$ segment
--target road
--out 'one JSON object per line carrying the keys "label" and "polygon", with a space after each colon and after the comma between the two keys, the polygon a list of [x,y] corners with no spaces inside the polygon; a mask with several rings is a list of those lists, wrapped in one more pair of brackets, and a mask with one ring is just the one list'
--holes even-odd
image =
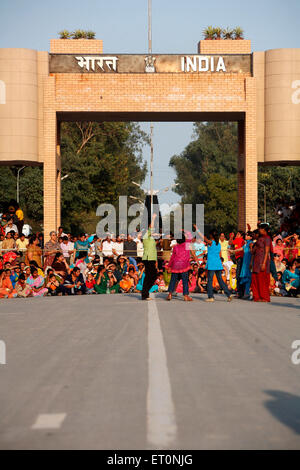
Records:
{"label": "road", "polygon": [[194,303],[184,303],[180,297],[168,304],[160,294],[151,302],[141,302],[136,295],[100,295],[80,297],[0,300],[0,339],[6,344],[6,365],[0,365],[0,449],[250,449],[300,449],[300,365],[292,365],[292,342],[300,339],[300,299],[275,298],[271,306],[236,300],[229,304],[224,297],[219,296],[214,304],[204,303],[205,296],[194,295]]}

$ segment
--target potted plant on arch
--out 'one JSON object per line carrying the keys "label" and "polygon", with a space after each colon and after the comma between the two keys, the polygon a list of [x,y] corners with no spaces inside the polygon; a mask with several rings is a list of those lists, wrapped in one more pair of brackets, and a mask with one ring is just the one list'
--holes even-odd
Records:
{"label": "potted plant on arch", "polygon": [[216,27],[215,29],[214,27],[215,36],[217,40],[221,40],[222,32],[222,28],[218,27]]}
{"label": "potted plant on arch", "polygon": [[86,37],[86,32],[82,30],[77,30],[75,31],[74,31],[72,35],[73,37],[73,39],[85,39]]}
{"label": "potted plant on arch", "polygon": [[227,27],[226,29],[223,29],[222,34],[223,39],[230,40],[228,39],[233,39],[233,31],[232,29]]}
{"label": "potted plant on arch", "polygon": [[203,30],[203,35],[204,33],[205,40],[213,40],[215,37],[215,29],[211,26],[208,27]]}
{"label": "potted plant on arch", "polygon": [[89,29],[86,33],[86,38],[89,39],[95,39],[95,37],[96,33],[90,30]]}
{"label": "potted plant on arch", "polygon": [[236,27],[233,31],[234,35],[236,40],[240,40],[244,39],[244,30],[242,28],[238,27]]}
{"label": "potted plant on arch", "polygon": [[64,30],[59,32],[60,39],[70,39],[72,34],[67,30]]}

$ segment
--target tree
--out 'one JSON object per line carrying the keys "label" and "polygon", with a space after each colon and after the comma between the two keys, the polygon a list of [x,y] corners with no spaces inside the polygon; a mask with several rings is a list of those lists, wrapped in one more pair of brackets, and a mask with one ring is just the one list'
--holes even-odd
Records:
{"label": "tree", "polygon": [[143,197],[141,190],[136,186],[132,184],[132,180],[142,183],[146,175],[146,166],[142,158],[142,148],[148,141],[147,136],[136,123],[114,123],[110,122],[96,123],[88,122],[86,123],[62,123],[61,153],[62,157],[62,174],[69,174],[68,178],[62,183],[62,217],[64,225],[68,226],[75,221],[96,212],[97,207],[102,203],[111,203],[118,209],[118,196],[130,196]]}
{"label": "tree", "polygon": [[[97,207],[102,203],[110,203],[118,207],[118,197],[132,195],[140,198],[144,196],[143,192],[136,186],[132,184],[132,179],[140,184],[144,181],[147,169],[142,157],[142,147],[148,143],[148,137],[136,123],[91,122],[69,123],[61,124],[61,149],[62,175],[69,174],[68,178],[62,181],[62,223],[67,230],[72,229],[77,232],[82,231],[95,231],[98,220],[95,215]],[[20,204],[31,224],[40,229],[43,219],[43,169],[38,167],[33,168],[27,167],[22,172],[20,179]],[[16,198],[16,181],[17,167],[0,167],[0,201],[3,203]]]}
{"label": "tree", "polygon": [[177,174],[176,183],[177,183],[176,192],[182,196],[182,203],[195,204],[205,204],[205,218],[206,230],[210,227],[216,227],[222,230],[229,231],[236,227],[237,215],[237,182],[236,178],[237,166],[237,151],[238,147],[236,123],[194,123],[194,129],[193,140],[179,156],[173,156],[170,161],[170,166],[174,168]]}
{"label": "tree", "polygon": [[[175,191],[182,196],[182,203],[205,204],[205,221],[206,229],[214,227],[227,233],[237,229],[237,156],[238,143],[236,123],[195,123],[193,139],[179,156],[173,156],[170,161],[170,166],[174,168],[177,174],[176,181],[178,185]],[[265,185],[267,198],[267,220],[274,230],[278,225],[278,218],[276,214],[276,206],[284,201],[293,204],[299,199],[300,189],[300,168],[291,166],[283,167],[278,166],[274,167],[259,167],[258,176],[258,181]],[[263,221],[264,207],[264,189],[260,184],[258,188],[259,204],[259,216]]]}
{"label": "tree", "polygon": [[[267,220],[273,229],[278,228],[278,218],[276,209],[278,205],[286,201],[290,204],[295,204],[299,200],[300,188],[300,167],[291,166],[283,167],[277,166],[275,167],[259,167],[259,182],[265,185],[266,193]],[[261,220],[263,220],[264,210],[264,188],[260,185],[258,186],[259,202],[259,216]]]}

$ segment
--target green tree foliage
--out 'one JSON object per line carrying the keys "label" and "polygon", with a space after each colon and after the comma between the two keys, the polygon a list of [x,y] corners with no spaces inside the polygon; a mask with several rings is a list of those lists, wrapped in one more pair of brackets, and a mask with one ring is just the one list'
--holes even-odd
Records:
{"label": "green tree foliage", "polygon": [[3,166],[0,166],[0,212],[2,212],[4,207],[4,203],[7,202],[12,199],[16,199],[16,182],[17,180],[12,168],[7,167]]}
{"label": "green tree foliage", "polygon": [[117,209],[119,196],[130,196],[143,197],[141,190],[131,182],[134,181],[140,183],[146,178],[146,166],[142,158],[142,148],[148,141],[147,136],[136,123],[116,123],[106,122],[100,123],[84,122],[82,123],[62,123],[61,151],[62,161],[62,175],[69,174],[68,178],[62,182],[62,219],[65,225],[82,223],[82,219],[93,211],[94,215],[99,204],[106,203],[113,204]]}
{"label": "green tree foliage", "polygon": [[[286,202],[293,205],[298,199],[299,202],[300,188],[300,167],[291,166],[283,167],[278,166],[276,167],[259,167],[259,182],[265,185],[266,191],[267,220],[271,225],[273,229],[277,228],[278,222],[278,218],[276,214],[276,207],[284,202]],[[258,187],[259,203],[259,217],[262,221],[264,217],[264,188],[260,184]]]}
{"label": "green tree foliage", "polygon": [[237,150],[238,146],[237,133],[237,125],[233,123],[219,123],[194,123],[194,129],[193,140],[179,156],[173,156],[170,161],[170,166],[174,168],[177,174],[176,181],[178,185],[175,191],[182,196],[182,203],[195,204],[205,204],[205,228],[216,227],[223,231],[230,231],[236,227],[237,219]]}
{"label": "green tree foliage", "polygon": [[[62,182],[62,223],[66,229],[94,231],[98,220],[95,215],[97,207],[102,203],[110,203],[118,207],[118,197],[132,195],[140,198],[144,196],[141,190],[136,186],[132,184],[133,180],[139,183],[144,181],[147,169],[142,157],[142,147],[148,143],[148,137],[136,123],[115,123],[109,122],[97,123],[84,122],[80,123],[61,123],[61,145],[62,175],[69,175]],[[43,170],[39,167],[23,169],[20,175],[20,205],[24,209],[26,217],[37,229],[43,218]],[[16,183],[17,167],[0,167],[0,207],[11,199],[16,199]]]}
{"label": "green tree foliage", "polygon": [[[238,228],[237,223],[237,155],[238,143],[236,123],[195,123],[193,139],[179,156],[173,156],[170,161],[170,166],[175,169],[177,176],[176,181],[178,185],[175,191],[182,196],[182,203],[205,204],[205,222],[206,230],[213,227],[228,233]],[[276,206],[284,201],[292,204],[299,200],[300,188],[300,168],[291,166],[284,167],[277,166],[273,167],[260,167],[258,173],[258,181],[265,185],[267,198],[267,220],[274,230],[278,225],[278,218],[276,214]],[[263,221],[264,211],[264,189],[260,184],[258,188],[259,204],[259,217]]]}

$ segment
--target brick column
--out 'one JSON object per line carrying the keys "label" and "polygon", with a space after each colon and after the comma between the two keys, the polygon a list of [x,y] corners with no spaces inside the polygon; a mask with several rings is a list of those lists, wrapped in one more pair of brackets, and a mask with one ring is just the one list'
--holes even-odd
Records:
{"label": "brick column", "polygon": [[245,229],[247,223],[250,224],[252,229],[256,228],[258,217],[258,182],[257,143],[256,114],[256,79],[251,77],[245,79],[247,105],[245,123]]}
{"label": "brick column", "polygon": [[61,224],[61,157],[60,144],[61,132],[60,134],[61,123],[57,121],[57,129],[56,144],[56,148],[57,180],[57,200],[56,204],[57,222],[57,226],[58,228]]}
{"label": "brick column", "polygon": [[246,139],[245,132],[245,121],[239,121],[238,124],[238,227],[240,230],[244,230],[246,226],[245,211],[245,137]]}
{"label": "brick column", "polygon": [[57,131],[55,104],[55,77],[46,77],[44,84],[44,139],[43,152],[44,188],[44,233],[45,241],[47,241],[51,230],[57,230],[57,158],[56,153]]}

